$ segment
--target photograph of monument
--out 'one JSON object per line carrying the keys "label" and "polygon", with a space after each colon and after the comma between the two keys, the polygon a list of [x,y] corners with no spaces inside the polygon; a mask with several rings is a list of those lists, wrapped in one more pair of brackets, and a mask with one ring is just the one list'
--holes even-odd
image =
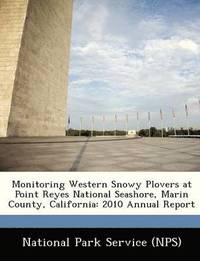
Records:
{"label": "photograph of monument", "polygon": [[0,171],[200,171],[200,88],[199,84],[200,78],[200,0],[101,0],[0,0]]}
{"label": "photograph of monument", "polygon": [[0,36],[1,47],[0,51],[1,63],[0,75],[1,79],[1,92],[0,101],[1,107],[0,136],[5,137],[60,136],[65,136],[65,118],[66,112],[67,90],[70,43],[71,39],[72,5],[72,1],[65,1],[43,0],[39,1],[13,0],[0,0],[0,17],[1,29]]}

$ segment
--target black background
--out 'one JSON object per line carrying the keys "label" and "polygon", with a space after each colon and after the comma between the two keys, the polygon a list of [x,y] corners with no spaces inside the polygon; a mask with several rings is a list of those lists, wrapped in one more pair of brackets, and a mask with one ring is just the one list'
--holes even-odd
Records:
{"label": "black background", "polygon": [[[140,229],[128,228],[124,229],[116,228],[95,228],[91,229],[85,228],[60,228],[62,229],[54,228],[44,229],[40,228],[36,229],[30,228],[24,228],[20,229],[9,228],[7,229],[0,229],[0,252],[2,255],[5,250],[7,256],[10,254],[17,253],[20,251],[28,255],[37,253],[37,250],[45,252],[49,254],[53,253],[61,253],[66,254],[73,253],[73,256],[79,256],[82,252],[87,253],[97,252],[99,253],[105,250],[111,252],[111,251],[116,253],[120,252],[126,254],[145,254],[150,253],[154,256],[163,253],[172,253],[172,256],[184,256],[190,252],[192,256],[196,253],[200,254],[200,229],[167,228],[167,229],[162,228]],[[39,238],[49,240],[63,240],[69,237],[71,242],[73,242],[75,237],[80,237],[86,240],[90,240],[96,237],[104,242],[107,237],[114,239],[128,240],[134,238],[137,240],[145,240],[149,243],[147,247],[108,247],[103,246],[99,248],[87,247],[76,247],[72,243],[70,247],[54,248],[29,247],[23,248],[22,243],[22,237],[30,237],[36,240]],[[180,248],[170,247],[164,247],[154,248],[151,244],[152,237],[180,237],[182,241],[182,244]]]}

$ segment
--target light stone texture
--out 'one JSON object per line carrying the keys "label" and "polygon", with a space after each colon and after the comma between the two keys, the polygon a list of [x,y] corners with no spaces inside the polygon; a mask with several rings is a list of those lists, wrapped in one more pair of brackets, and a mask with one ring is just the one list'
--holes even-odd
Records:
{"label": "light stone texture", "polygon": [[24,24],[27,9],[28,1],[26,0],[0,0],[0,136],[4,137],[7,136],[8,119],[9,119],[12,96],[16,71],[19,52],[21,41]]}
{"label": "light stone texture", "polygon": [[20,137],[29,136],[65,136],[67,88],[69,60],[71,27],[72,17],[72,0],[0,0],[0,102],[0,136],[15,136]]}

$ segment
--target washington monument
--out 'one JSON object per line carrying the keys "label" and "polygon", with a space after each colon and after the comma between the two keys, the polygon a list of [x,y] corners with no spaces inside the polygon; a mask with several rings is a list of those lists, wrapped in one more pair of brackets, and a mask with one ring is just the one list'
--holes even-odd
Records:
{"label": "washington monument", "polygon": [[0,137],[14,136],[18,137],[29,136],[65,136],[66,105],[70,46],[71,27],[72,21],[72,10],[73,0],[0,0]]}

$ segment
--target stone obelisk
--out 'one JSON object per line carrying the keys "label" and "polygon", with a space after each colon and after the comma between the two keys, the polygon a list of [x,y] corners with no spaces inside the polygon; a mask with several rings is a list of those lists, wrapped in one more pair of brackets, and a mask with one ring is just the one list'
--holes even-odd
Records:
{"label": "stone obelisk", "polygon": [[66,108],[69,61],[72,16],[72,10],[73,0],[0,0],[0,137],[13,136],[20,137],[29,136],[65,136]]}

